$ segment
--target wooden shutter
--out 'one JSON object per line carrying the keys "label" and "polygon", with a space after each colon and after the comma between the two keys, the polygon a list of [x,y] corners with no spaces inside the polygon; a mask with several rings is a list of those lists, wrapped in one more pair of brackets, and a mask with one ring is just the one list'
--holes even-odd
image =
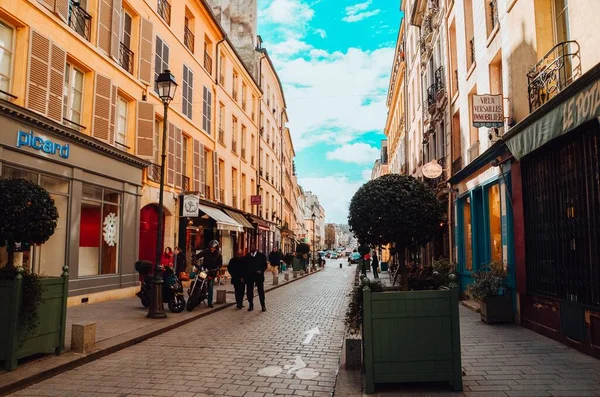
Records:
{"label": "wooden shutter", "polygon": [[182,131],[179,127],[175,127],[175,187],[182,187]]}
{"label": "wooden shutter", "polygon": [[122,0],[112,0],[112,6],[111,29],[111,33],[110,54],[113,59],[118,62],[120,57],[120,47],[121,25]]}
{"label": "wooden shutter", "polygon": [[66,52],[62,49],[53,43],[52,43],[51,48],[50,67],[49,90],[48,112],[47,116],[51,119],[59,123],[63,123],[63,90],[65,78],[66,60]]}
{"label": "wooden shutter", "polygon": [[69,7],[69,1],[71,0],[55,0],[54,8],[54,12],[62,19],[64,23],[68,23]]}
{"label": "wooden shutter", "polygon": [[97,73],[96,72],[95,81],[94,115],[93,117],[92,136],[109,143],[110,135],[110,119],[111,97],[112,85],[111,80],[104,76]]}
{"label": "wooden shutter", "polygon": [[[117,110],[117,86],[113,84],[111,87],[110,117],[109,136],[109,143],[114,145],[115,139],[116,124]],[[120,147],[120,149],[125,149],[124,147]]]}
{"label": "wooden shutter", "polygon": [[151,84],[152,80],[152,63],[154,54],[153,53],[153,23],[146,19],[142,18],[141,19],[140,49],[139,52],[139,79],[147,84]]}
{"label": "wooden shutter", "polygon": [[206,166],[206,155],[205,148],[203,144],[200,144],[200,191],[208,200],[209,198],[210,197],[206,197],[206,171],[207,173]]}
{"label": "wooden shutter", "polygon": [[26,107],[41,114],[46,115],[48,107],[49,83],[50,53],[51,41],[34,30],[31,30],[30,43],[30,48],[28,74]]}
{"label": "wooden shutter", "polygon": [[55,9],[55,0],[38,0],[38,2],[46,8],[50,10],[50,11],[54,11]]}
{"label": "wooden shutter", "polygon": [[200,163],[201,159],[200,154],[200,147],[201,145],[199,141],[193,138],[193,156],[192,160],[193,172],[192,171],[193,186],[192,190],[195,191],[200,192],[200,170],[201,168]]}
{"label": "wooden shutter", "polygon": [[113,0],[99,0],[98,9],[98,47],[102,49],[106,54],[110,54],[111,42],[112,18],[113,11],[112,10],[112,4]]}
{"label": "wooden shutter", "polygon": [[168,139],[167,162],[167,184],[173,187],[175,180],[175,126],[171,123],[169,123],[168,128]]}
{"label": "wooden shutter", "polygon": [[154,105],[150,103],[141,101],[137,103],[137,115],[136,138],[136,152],[137,156],[152,160],[154,156],[154,145],[158,143],[154,143],[154,128],[155,124],[154,119]]}
{"label": "wooden shutter", "polygon": [[221,201],[220,192],[220,185],[219,164],[218,154],[215,150],[213,153],[213,168],[214,184],[213,182],[214,188],[214,197],[215,201]]}
{"label": "wooden shutter", "polygon": [[183,114],[187,116],[188,106],[187,107],[188,101],[188,74],[189,70],[187,66],[183,64],[182,90],[181,88],[182,96],[182,110]]}

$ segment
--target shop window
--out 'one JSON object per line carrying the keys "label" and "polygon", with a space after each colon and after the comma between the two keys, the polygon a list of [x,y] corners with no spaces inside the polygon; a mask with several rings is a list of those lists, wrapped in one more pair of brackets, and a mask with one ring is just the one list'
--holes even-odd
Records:
{"label": "shop window", "polygon": [[91,276],[107,274],[114,274],[118,272],[120,233],[120,193],[98,188],[84,184],[81,208],[79,254],[79,276]]}
{"label": "shop window", "polygon": [[14,34],[14,29],[0,20],[0,94],[0,98],[10,100],[15,98],[10,95],[11,91],[11,85],[13,70],[13,56]]}
{"label": "shop window", "polygon": [[464,201],[463,210],[463,235],[465,252],[464,259],[465,257],[464,270],[467,271],[472,271],[473,267],[473,257],[472,234],[471,209],[471,201],[469,197]]}
{"label": "shop window", "polygon": [[488,190],[488,203],[490,226],[490,261],[501,261],[503,248],[502,243],[501,216],[501,211],[500,192],[498,184],[493,184]]}

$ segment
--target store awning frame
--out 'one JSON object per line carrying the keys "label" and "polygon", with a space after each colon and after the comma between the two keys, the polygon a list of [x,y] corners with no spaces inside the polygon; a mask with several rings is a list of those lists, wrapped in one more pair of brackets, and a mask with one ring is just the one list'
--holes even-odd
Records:
{"label": "store awning frame", "polygon": [[201,204],[199,204],[199,209],[216,222],[217,228],[219,230],[225,230],[239,232],[243,232],[243,227],[237,222],[229,216],[224,212],[217,208],[212,207]]}
{"label": "store awning frame", "polygon": [[224,212],[230,216],[233,219],[245,228],[251,229],[255,229],[254,228],[250,222],[245,218],[243,214],[230,210],[224,208]]}
{"label": "store awning frame", "polygon": [[248,215],[252,222],[257,224],[257,229],[259,230],[266,231],[270,231],[270,227],[269,223],[260,218],[256,217],[257,216]]}

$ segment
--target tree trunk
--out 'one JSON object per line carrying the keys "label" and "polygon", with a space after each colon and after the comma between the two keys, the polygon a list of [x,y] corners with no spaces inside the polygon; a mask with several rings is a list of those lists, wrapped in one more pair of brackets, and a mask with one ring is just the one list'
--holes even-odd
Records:
{"label": "tree trunk", "polygon": [[397,251],[399,267],[400,270],[401,282],[400,286],[402,291],[408,291],[407,266],[406,268],[406,247],[397,244]]}

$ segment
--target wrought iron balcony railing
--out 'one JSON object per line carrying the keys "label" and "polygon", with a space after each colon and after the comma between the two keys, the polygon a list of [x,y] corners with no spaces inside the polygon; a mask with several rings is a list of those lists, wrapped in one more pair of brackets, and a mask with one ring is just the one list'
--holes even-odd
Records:
{"label": "wrought iron balcony railing", "polygon": [[234,139],[232,139],[232,148],[231,148],[233,153],[237,153],[237,141]]}
{"label": "wrought iron balcony railing", "polygon": [[184,44],[193,54],[194,50],[195,37],[191,30],[186,26],[184,28]]}
{"label": "wrought iron balcony railing", "polygon": [[224,86],[225,84],[225,78],[223,74],[221,72],[219,75],[219,85]]}
{"label": "wrought iron balcony railing", "polygon": [[246,159],[246,150],[243,146],[241,149],[241,157],[242,159]]}
{"label": "wrought iron balcony railing", "polygon": [[475,48],[475,41],[474,37],[470,39],[469,44],[470,55],[470,59],[469,68],[473,63],[474,65],[476,57]]}
{"label": "wrought iron balcony railing", "polygon": [[211,192],[211,187],[207,185],[205,185],[205,199],[210,200],[212,199]]}
{"label": "wrought iron balcony railing", "polygon": [[436,103],[435,92],[435,84],[430,85],[427,90],[427,95],[426,104],[428,108],[434,107]]}
{"label": "wrought iron balcony railing", "polygon": [[191,186],[190,179],[188,176],[182,175],[182,188],[183,192],[187,192],[191,191]]}
{"label": "wrought iron balcony railing", "polygon": [[129,48],[125,46],[125,44],[121,42],[120,45],[119,58],[119,62],[120,66],[127,70],[131,74],[133,74],[134,58],[134,53]]}
{"label": "wrought iron balcony railing", "polygon": [[171,19],[171,4],[166,0],[158,0],[157,11],[160,16],[164,19],[166,23],[170,25]]}
{"label": "wrought iron balcony railing", "polygon": [[444,75],[443,70],[443,66],[441,66],[435,71],[434,78],[434,82],[436,95],[439,95],[444,92],[445,88]]}
{"label": "wrought iron balcony railing", "polygon": [[88,41],[90,41],[91,33],[91,28],[92,16],[88,13],[81,7],[81,3],[78,1],[71,0],[69,4],[69,11],[68,24],[71,28]]}
{"label": "wrought iron balcony railing", "polygon": [[237,91],[235,88],[232,91],[232,96],[235,101],[237,101],[238,98]]}
{"label": "wrought iron balcony railing", "polygon": [[529,105],[531,113],[564,89],[581,75],[581,68],[580,47],[577,41],[566,41],[556,45],[527,73],[528,83]]}
{"label": "wrought iron balcony railing", "polygon": [[499,18],[497,0],[490,0],[490,10],[491,16],[490,14],[491,22],[491,30],[495,29],[496,26],[499,25]]}
{"label": "wrought iron balcony railing", "polygon": [[222,127],[219,127],[218,132],[218,141],[222,144],[224,144],[224,131]]}
{"label": "wrought iron balcony railing", "polygon": [[212,75],[212,59],[208,53],[206,51],[204,54],[204,67],[209,74]]}
{"label": "wrought iron balcony railing", "polygon": [[146,168],[147,178],[150,180],[157,183],[160,183],[161,167],[159,164],[152,163]]}

